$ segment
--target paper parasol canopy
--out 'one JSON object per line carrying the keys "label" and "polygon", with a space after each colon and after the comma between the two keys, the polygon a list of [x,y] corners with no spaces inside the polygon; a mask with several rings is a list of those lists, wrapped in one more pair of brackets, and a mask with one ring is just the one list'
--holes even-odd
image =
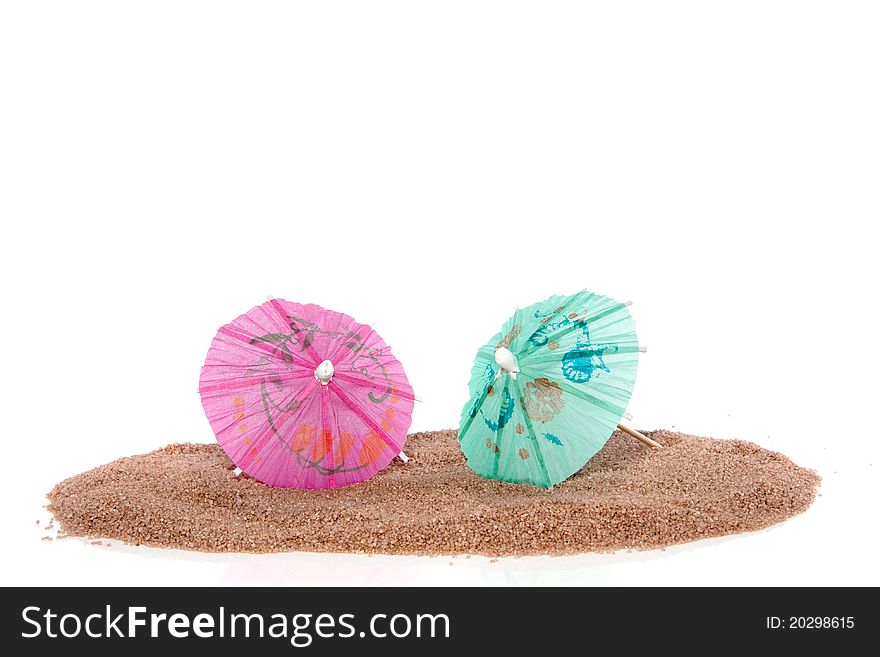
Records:
{"label": "paper parasol canopy", "polygon": [[555,296],[516,312],[490,341],[478,350],[469,386],[470,398],[462,412],[458,437],[469,466],[481,476],[514,483],[526,483],[549,488],[574,474],[605,444],[625,412],[636,377],[639,350],[634,323],[625,304],[603,296],[584,291],[570,296]]}
{"label": "paper parasol canopy", "polygon": [[368,479],[401,452],[411,421],[414,396],[402,366],[376,331],[348,316],[313,305],[303,305],[273,298],[220,328],[211,345],[200,375],[200,392],[204,409],[220,445],[229,457],[243,472],[271,486],[319,489],[344,486]]}

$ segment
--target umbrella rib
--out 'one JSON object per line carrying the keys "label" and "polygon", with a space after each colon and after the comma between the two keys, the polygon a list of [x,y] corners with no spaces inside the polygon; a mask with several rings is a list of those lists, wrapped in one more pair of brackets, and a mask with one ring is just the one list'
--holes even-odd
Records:
{"label": "umbrella rib", "polygon": [[[290,443],[286,442],[280,435],[280,430],[283,425],[291,423],[301,419],[303,412],[310,400],[311,396],[317,388],[317,380],[310,386],[304,387],[299,393],[308,392],[302,399],[300,404],[288,415],[284,417],[281,423],[269,427],[275,435],[275,437],[288,449],[285,449],[286,457],[284,466],[279,465],[276,469],[273,478],[284,468],[285,470],[289,466],[290,461],[294,454],[290,448]],[[299,463],[307,462],[319,468],[319,464],[313,463],[301,453],[296,453],[295,455]],[[302,470],[299,474],[300,481],[305,474]],[[296,400],[297,396],[293,398]]]}
{"label": "umbrella rib", "polygon": [[[593,316],[589,317],[589,322],[587,322],[587,327],[591,323],[595,322],[619,311],[626,308],[626,304],[622,303],[616,303],[615,305]],[[557,332],[546,336],[548,342],[560,339],[577,330],[580,330],[584,327],[573,322],[572,324],[561,329]],[[521,361],[545,345],[532,345],[531,348],[523,354],[520,358]],[[529,339],[530,340],[538,330],[536,330]]]}
{"label": "umbrella rib", "polygon": [[199,393],[225,391],[249,387],[267,378],[280,381],[296,380],[313,376],[313,372],[306,370],[301,370],[294,372],[268,376],[263,372],[257,377],[245,377],[218,382],[204,384],[200,386]]}
{"label": "umbrella rib", "polygon": [[[498,418],[496,425],[496,440],[495,442],[497,450],[494,455],[493,474],[493,478],[497,478],[500,463],[501,449],[501,441],[503,432],[503,428],[501,420],[505,411],[504,406],[504,393],[502,392],[500,397]],[[506,391],[509,382],[506,381],[504,391]]]}
{"label": "umbrella rib", "polygon": [[401,446],[397,445],[393,439],[376,423],[356,401],[344,393],[338,384],[331,380],[328,385],[340,400],[347,406],[370,428],[380,436],[385,443],[394,449],[396,454],[401,451]]}
{"label": "umbrella rib", "polygon": [[[275,354],[275,349],[267,343],[261,342],[252,342],[250,337],[245,333],[233,329],[228,326],[222,326],[218,332],[256,348],[260,349],[275,359],[281,358]],[[299,360],[292,354],[288,353],[292,361],[296,364],[310,369],[314,369],[316,365],[304,360]],[[254,339],[258,336],[252,336]]]}
{"label": "umbrella rib", "polygon": [[[552,482],[541,451],[540,444],[537,439],[531,420],[525,407],[523,407],[522,411],[526,426],[527,431],[534,447],[541,471],[545,478],[548,488],[552,488]],[[513,380],[513,384],[516,390],[517,398],[522,398],[522,393],[518,381]]]}
{"label": "umbrella rib", "polygon": [[482,358],[486,360],[491,362],[494,360],[494,356],[496,348],[489,346],[484,346],[479,349],[477,353],[477,358]]}
{"label": "umbrella rib", "polygon": [[[289,322],[285,321],[287,317],[278,300],[273,298],[269,300],[269,304],[275,311],[285,328],[291,329]],[[317,352],[312,344],[309,344],[306,348],[313,356],[318,364],[323,360]]]}
{"label": "umbrella rib", "polygon": [[486,398],[488,395],[488,390],[492,383],[490,382],[485,386],[480,398],[474,406],[470,415],[463,427],[461,427],[458,433],[458,439],[460,443],[468,431]]}
{"label": "umbrella rib", "polygon": [[333,464],[332,435],[332,431],[328,426],[328,394],[326,385],[321,385],[321,419],[322,429],[320,439],[324,441],[324,461],[326,464],[329,454],[330,464],[330,471],[328,475],[328,483],[331,488],[334,487],[334,475],[332,469]]}
{"label": "umbrella rib", "polygon": [[[378,390],[384,390],[386,386],[383,384],[379,384],[364,378],[350,375],[343,372],[336,371],[334,374],[334,378],[357,384],[362,387],[369,387]],[[411,401],[415,401],[415,396],[403,390],[398,387],[397,396]]]}
{"label": "umbrella rib", "polygon": [[[332,332],[335,339],[328,348],[328,352],[326,358],[336,365],[337,361],[343,362],[347,359],[347,355],[340,356],[340,352],[346,345],[346,341],[352,339],[356,336],[360,339],[360,329],[366,329],[366,336],[362,338],[360,343],[362,347],[366,346],[369,339],[375,335],[376,341],[381,342],[381,338],[373,328],[368,325],[359,323],[353,318],[344,314],[339,314],[339,320],[335,328]],[[349,347],[351,354],[357,353]]]}
{"label": "umbrella rib", "polygon": [[[381,342],[381,336],[378,336],[377,332],[367,325],[359,324],[352,319],[352,323],[343,327],[342,321],[337,327],[336,333],[341,333],[346,332],[342,336],[338,338],[327,358],[335,363],[339,360],[341,362],[347,361],[348,356],[353,355],[359,350],[365,348],[369,348],[368,343],[374,336],[377,338],[374,342]],[[356,350],[349,347],[350,354],[337,358],[342,350],[346,345],[346,340],[351,340],[356,336],[360,338],[360,349]],[[354,330],[356,325],[367,329],[366,335],[361,338],[358,330]]]}
{"label": "umbrella rib", "polygon": [[[619,374],[620,369],[618,368],[615,373],[604,373],[600,375],[597,374],[591,381],[594,386],[598,388],[601,387],[607,394],[612,395],[612,391],[615,393],[620,393],[628,399],[631,389],[623,385],[616,385],[608,380],[620,381],[626,378]],[[525,373],[528,373],[531,378],[546,377],[546,372],[540,372],[532,367],[528,366],[520,369]],[[561,379],[558,383],[562,384]],[[536,363],[530,363],[531,366]],[[577,394],[576,392],[571,394]]]}
{"label": "umbrella rib", "polygon": [[[578,294],[572,296],[567,304],[564,304],[545,318],[542,319],[538,326],[526,339],[527,346],[536,333],[537,334],[545,325],[550,323],[570,306],[574,301]],[[587,300],[589,300],[594,294],[590,292],[582,291],[587,294]],[[548,335],[548,340],[550,339]]]}
{"label": "umbrella rib", "polygon": [[[561,361],[565,354],[560,351],[554,352],[550,352],[550,354],[537,359],[532,358],[540,352],[533,351],[518,359],[519,364],[526,362],[532,365]],[[640,348],[638,344],[634,342],[628,345],[617,343],[613,343],[618,345],[618,351],[609,351],[609,355],[614,355],[636,353],[640,353]],[[590,346],[596,347],[601,346],[606,343],[598,343]]]}
{"label": "umbrella rib", "polygon": [[336,449],[342,450],[342,427],[339,420],[338,412],[333,403],[332,398],[328,395],[327,403],[329,424],[332,432],[335,428],[336,435],[335,439],[336,443],[333,445],[334,451],[328,450],[329,458],[328,475],[331,479],[331,481],[336,482],[335,476],[339,474],[343,480],[341,484],[336,483],[330,484],[333,486],[351,483],[347,474],[349,470],[344,467],[344,454],[341,462],[337,465],[336,460],[337,456]]}

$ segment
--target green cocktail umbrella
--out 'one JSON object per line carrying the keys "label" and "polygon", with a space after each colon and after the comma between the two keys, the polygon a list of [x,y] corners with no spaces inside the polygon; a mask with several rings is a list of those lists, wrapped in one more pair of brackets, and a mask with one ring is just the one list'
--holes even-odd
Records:
{"label": "green cocktail umbrella", "polygon": [[[585,290],[570,296],[557,296],[517,311],[488,343],[479,349],[472,371],[470,398],[462,412],[458,437],[469,466],[481,476],[513,483],[526,483],[549,488],[571,476],[602,448],[623,417],[636,378],[639,350],[634,322],[625,304]],[[620,427],[649,445],[660,446],[636,431]]]}

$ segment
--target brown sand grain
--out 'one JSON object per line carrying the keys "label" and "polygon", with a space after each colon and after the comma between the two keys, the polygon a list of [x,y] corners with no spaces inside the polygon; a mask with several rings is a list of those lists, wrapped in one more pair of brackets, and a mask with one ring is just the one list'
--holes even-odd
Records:
{"label": "brown sand grain", "polygon": [[748,442],[695,437],[668,431],[644,432],[666,448],[654,451],[618,431],[578,474],[550,490],[483,479],[467,468],[453,430],[412,434],[407,442],[408,464],[396,461],[368,482],[340,489],[321,491],[272,488],[245,476],[233,477],[233,465],[216,444],[175,444],[147,454],[121,459],[63,481],[49,493],[50,509],[65,535],[111,538],[133,544],[217,552],[325,551],[406,554],[482,554],[489,555],[562,554],[623,549],[650,549],[704,538],[761,529],[804,511],[813,502],[820,480],[815,472],[799,467],[784,456]]}

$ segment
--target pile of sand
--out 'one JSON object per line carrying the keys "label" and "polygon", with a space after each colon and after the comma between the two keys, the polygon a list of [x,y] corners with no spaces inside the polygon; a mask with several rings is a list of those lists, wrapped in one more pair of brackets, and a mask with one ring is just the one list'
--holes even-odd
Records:
{"label": "pile of sand", "polygon": [[761,529],[804,511],[815,498],[820,478],[781,455],[748,442],[702,438],[666,431],[645,432],[667,448],[655,451],[618,432],[578,474],[550,490],[483,479],[467,468],[453,430],[412,434],[406,445],[410,463],[395,462],[369,481],[345,488],[323,491],[272,488],[247,477],[233,477],[233,465],[218,445],[177,444],[146,454],[121,459],[58,483],[49,495],[50,507],[64,535],[112,538],[134,544],[207,551],[279,552],[284,551],[375,552],[399,554],[482,554],[491,555],[562,554],[630,548],[648,549],[714,536]]}

